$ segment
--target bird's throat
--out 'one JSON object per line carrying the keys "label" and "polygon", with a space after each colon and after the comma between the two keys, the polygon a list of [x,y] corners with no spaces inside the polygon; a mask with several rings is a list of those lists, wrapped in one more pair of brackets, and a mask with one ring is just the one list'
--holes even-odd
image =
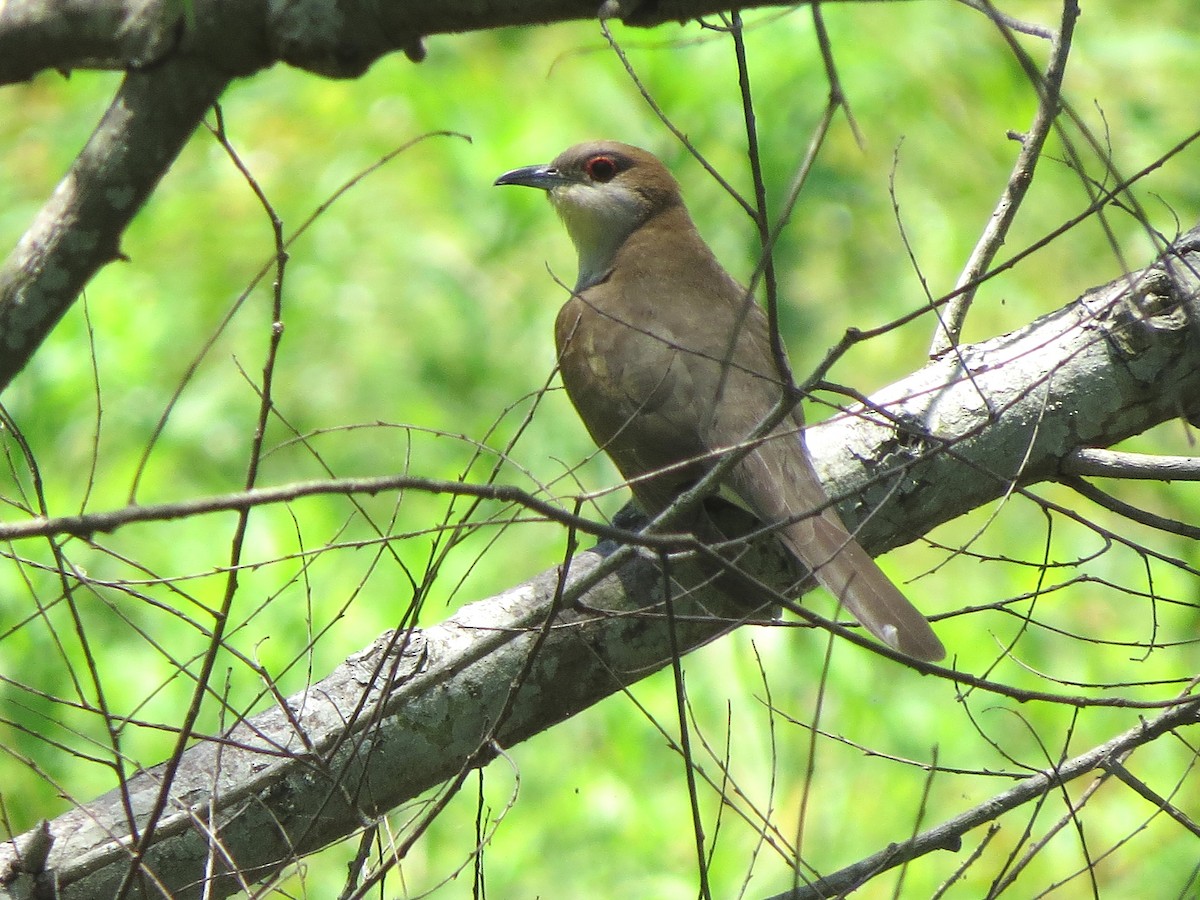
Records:
{"label": "bird's throat", "polygon": [[633,231],[641,224],[646,214],[641,198],[631,192],[616,190],[599,190],[580,185],[563,190],[552,191],[550,197],[578,253],[579,271],[575,289],[582,290],[602,280],[611,267],[619,249]]}

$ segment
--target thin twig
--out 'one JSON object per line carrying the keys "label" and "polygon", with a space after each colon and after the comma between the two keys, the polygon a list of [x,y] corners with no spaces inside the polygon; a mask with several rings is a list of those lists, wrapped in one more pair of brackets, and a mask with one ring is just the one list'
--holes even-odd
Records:
{"label": "thin twig", "polygon": [[[174,750],[166,762],[160,775],[160,789],[130,860],[128,873],[117,891],[117,900],[122,900],[132,888],[145,854],[152,845],[157,826],[168,804],[176,775],[195,724],[199,717],[217,659],[222,648],[230,611],[238,591],[239,579],[238,570],[249,524],[250,506],[239,511],[230,546],[230,568],[225,575],[225,588],[219,609],[214,613],[214,623],[208,645],[202,657],[191,699],[182,721]],[[274,241],[272,315],[262,373],[260,401],[248,456],[244,487],[252,490],[257,481],[264,439],[273,404],[272,386],[278,353],[284,331],[283,322],[284,278],[288,259],[282,221],[256,179],[238,155],[225,130],[220,105],[213,104],[216,123],[213,133],[254,194],[269,220]]]}
{"label": "thin twig", "polygon": [[[1030,185],[1045,143],[1059,112],[1063,77],[1072,42],[1074,25],[1079,13],[1076,0],[1065,0],[1059,31],[1052,42],[1050,60],[1045,72],[1034,84],[1040,100],[1029,131],[1020,138],[1021,148],[1008,181],[975,247],[955,285],[956,291],[967,285],[974,285],[956,296],[939,317],[940,321],[930,351],[931,358],[939,357],[958,344],[963,325],[981,276],[985,273],[1005,240]],[[1009,25],[992,11],[990,2],[985,11],[1003,32]]]}
{"label": "thin twig", "polygon": [[744,210],[752,218],[755,214],[754,207],[720,173],[701,153],[682,130],[677,127],[651,95],[649,90],[640,79],[620,44],[614,38],[608,25],[608,16],[604,15],[605,7],[601,7],[600,25],[602,34],[628,74],[634,85],[656,116],[680,142],[697,161]]}
{"label": "thin twig", "polygon": [[984,0],[957,0],[962,4],[968,7],[984,13],[1011,31],[1047,40],[1052,40],[1054,35],[1051,30],[1042,26],[1017,19],[1000,11]]}
{"label": "thin twig", "polygon": [[1061,482],[1093,502],[1132,521],[1169,533],[1176,534],[1194,540],[1200,539],[1200,527],[1161,516],[1121,500],[1099,489],[1082,479],[1071,477]]}
{"label": "thin twig", "polygon": [[1114,757],[1103,764],[1103,768],[1160,811],[1167,815],[1195,836],[1200,838],[1200,824],[1186,814],[1174,804],[1149,787],[1145,782],[1132,774],[1119,759]]}
{"label": "thin twig", "polygon": [[[740,12],[735,9],[729,15],[729,32],[733,42],[747,145],[747,154],[754,191],[754,211],[752,217],[759,235],[761,254],[758,266],[764,286],[770,341],[778,378],[781,384],[789,387],[795,383],[780,332],[778,312],[778,284],[776,278],[765,180],[763,174],[757,124]],[[753,303],[754,287],[752,283],[744,302],[748,305]],[[730,354],[740,328],[736,329],[730,337]]]}
{"label": "thin twig", "polygon": [[705,850],[705,837],[697,790],[696,769],[691,748],[690,730],[687,719],[687,697],[675,616],[673,585],[669,555],[660,554],[664,602],[671,663],[679,725],[679,747],[684,766],[697,858],[699,885],[699,896],[705,900],[711,900],[712,895],[708,877],[708,862]]}
{"label": "thin twig", "polygon": [[70,535],[85,538],[136,523],[185,519],[195,515],[243,510],[321,495],[377,494],[382,492],[410,490],[438,494],[453,494],[520,504],[548,518],[597,537],[641,544],[651,548],[680,549],[679,539],[660,534],[639,539],[635,533],[570,513],[517,487],[500,484],[481,484],[397,474],[382,476],[307,481],[159,504],[127,506],[107,511],[55,517],[37,516],[25,521],[0,525],[0,541],[59,535]]}
{"label": "thin twig", "polygon": [[1176,728],[1200,723],[1200,701],[1192,700],[1147,722],[1143,721],[1122,734],[1074,758],[1040,772],[965,812],[921,834],[904,844],[892,845],[825,878],[810,887],[799,887],[775,896],[770,900],[816,900],[838,895],[861,884],[866,876],[874,875],[939,849],[957,850],[968,832],[1044,795],[1060,786],[1100,768]]}
{"label": "thin twig", "polygon": [[1089,448],[1082,448],[1069,453],[1062,461],[1061,470],[1065,475],[1167,481],[1200,481],[1200,458],[1179,456],[1157,455]]}

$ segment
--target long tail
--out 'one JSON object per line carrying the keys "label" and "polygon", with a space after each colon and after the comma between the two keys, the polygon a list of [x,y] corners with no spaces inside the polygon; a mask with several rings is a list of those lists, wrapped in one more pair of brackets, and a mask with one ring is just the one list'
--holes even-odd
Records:
{"label": "long tail", "polygon": [[764,523],[781,525],[780,537],[793,555],[844,604],[851,614],[884,643],[916,659],[935,662],[945,657],[945,649],[925,618],[888,578],[847,530],[831,507],[802,442],[794,433],[765,442],[735,466],[728,485],[742,502]]}
{"label": "long tail", "polygon": [[[854,617],[884,643],[914,658],[933,662],[945,657],[945,649],[926,619],[888,578],[869,555],[838,521],[830,521],[830,516],[823,514],[813,518],[807,527],[788,526],[781,534],[785,544],[845,606]],[[805,540],[802,545],[796,540],[795,531],[801,531]]]}

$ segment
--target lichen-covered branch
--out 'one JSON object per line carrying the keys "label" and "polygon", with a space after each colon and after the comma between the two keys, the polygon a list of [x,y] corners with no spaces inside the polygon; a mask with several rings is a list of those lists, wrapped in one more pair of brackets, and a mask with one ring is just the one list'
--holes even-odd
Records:
{"label": "lichen-covered branch", "polygon": [[104,265],[120,257],[120,241],[126,227],[149,196],[203,116],[225,87],[228,79],[182,59],[144,73],[130,73],[81,153],[0,268],[0,392],[12,381],[93,276]]}

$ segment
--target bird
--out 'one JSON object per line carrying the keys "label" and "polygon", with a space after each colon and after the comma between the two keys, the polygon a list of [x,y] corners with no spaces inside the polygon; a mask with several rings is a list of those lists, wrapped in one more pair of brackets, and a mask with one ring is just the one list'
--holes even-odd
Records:
{"label": "bird", "polygon": [[575,144],[548,163],[508,170],[493,183],[544,189],[578,254],[578,280],[554,322],[560,375],[568,396],[590,434],[629,483],[637,505],[653,518],[714,467],[723,450],[751,447],[721,480],[720,493],[775,531],[789,553],[882,643],[916,660],[936,662],[946,651],[927,621],[852,536],[829,501],[804,444],[802,414],[797,404],[770,432],[748,441],[785,395],[766,316],[738,282],[725,271],[699,233],[685,205],[680,186],[666,166],[650,152],[625,143],[605,140]]}

